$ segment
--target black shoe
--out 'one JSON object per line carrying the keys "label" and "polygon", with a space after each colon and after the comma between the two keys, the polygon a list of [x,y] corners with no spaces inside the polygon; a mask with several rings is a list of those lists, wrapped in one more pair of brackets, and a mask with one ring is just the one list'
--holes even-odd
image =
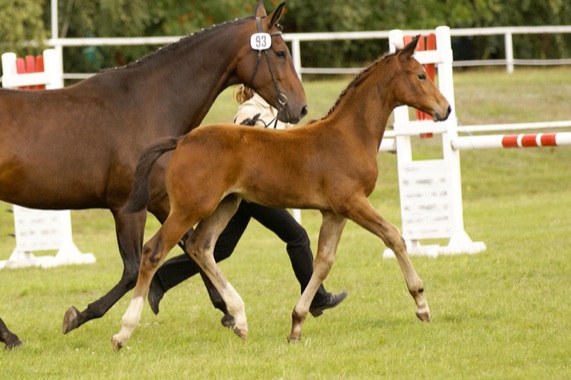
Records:
{"label": "black shoe", "polygon": [[342,292],[335,294],[330,294],[323,300],[314,301],[311,305],[309,311],[315,318],[323,314],[324,310],[335,307],[338,305],[346,298],[347,294],[346,292]]}
{"label": "black shoe", "polygon": [[159,304],[162,299],[164,295],[164,291],[161,285],[157,281],[153,280],[151,283],[148,295],[148,299],[151,309],[156,316],[159,312]]}
{"label": "black shoe", "polygon": [[221,323],[224,327],[233,328],[235,327],[235,320],[233,316],[227,313],[222,317],[221,322]]}

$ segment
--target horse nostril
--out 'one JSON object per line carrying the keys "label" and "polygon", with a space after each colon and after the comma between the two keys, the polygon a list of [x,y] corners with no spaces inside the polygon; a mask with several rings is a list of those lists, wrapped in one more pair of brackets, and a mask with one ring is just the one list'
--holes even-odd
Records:
{"label": "horse nostril", "polygon": [[446,117],[448,117],[451,113],[451,107],[450,104],[447,110],[447,114]]}
{"label": "horse nostril", "polygon": [[308,111],[307,105],[306,105],[302,107],[300,115],[300,119],[301,119],[305,116],[307,115]]}

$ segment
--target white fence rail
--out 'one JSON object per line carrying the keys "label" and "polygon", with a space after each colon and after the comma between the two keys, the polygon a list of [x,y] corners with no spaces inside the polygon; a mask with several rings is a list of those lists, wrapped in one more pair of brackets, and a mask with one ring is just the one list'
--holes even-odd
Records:
{"label": "white fence rail", "polygon": [[[514,57],[513,35],[528,34],[540,35],[545,34],[571,34],[571,26],[529,26],[513,27],[468,28],[451,29],[451,37],[466,37],[499,35],[504,37],[505,59],[491,60],[454,60],[454,67],[501,65],[505,66],[508,73],[513,72],[516,65],[554,65],[571,64],[571,58],[551,59],[518,59]],[[285,40],[291,43],[293,60],[297,71],[300,75],[307,74],[353,74],[359,72],[361,68],[328,68],[302,67],[301,62],[302,49],[300,43],[310,41],[358,40],[371,39],[379,39],[388,41],[389,31],[364,31],[360,32],[295,33],[285,33],[283,36]],[[152,45],[165,45],[179,40],[181,36],[163,37],[108,38],[53,38],[47,41],[47,45],[55,47],[59,52],[65,47]],[[93,74],[81,73],[64,73],[64,79],[84,79]],[[430,30],[419,29],[405,31],[408,35],[427,34]]]}

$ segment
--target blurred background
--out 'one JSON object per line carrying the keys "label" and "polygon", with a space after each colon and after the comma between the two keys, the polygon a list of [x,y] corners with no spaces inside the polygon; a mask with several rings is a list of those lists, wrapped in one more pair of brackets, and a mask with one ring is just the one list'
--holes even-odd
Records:
{"label": "blurred background", "polygon": [[[532,0],[387,0],[291,0],[287,3],[285,16],[281,20],[286,33],[348,31],[367,31],[399,29],[431,29],[441,25],[459,28],[510,26],[571,25],[571,2],[563,0],[536,1]],[[225,21],[252,15],[256,0],[58,0],[58,30],[60,38],[171,36],[183,36]],[[51,37],[50,0],[0,0],[0,52],[15,51],[18,55],[39,54],[45,47],[42,43]],[[337,41],[310,41],[303,44],[302,67],[362,67],[388,49],[384,43],[380,51],[378,40],[341,40]],[[64,49],[64,72],[90,73],[131,62],[156,49],[156,45],[138,46],[104,46],[74,47]],[[571,58],[571,37],[567,34],[547,33],[539,36],[522,34],[513,36],[514,53],[519,58],[550,59]],[[503,35],[485,36],[453,37],[454,60],[503,59],[505,54]],[[282,1],[266,0],[265,5],[269,13]]]}

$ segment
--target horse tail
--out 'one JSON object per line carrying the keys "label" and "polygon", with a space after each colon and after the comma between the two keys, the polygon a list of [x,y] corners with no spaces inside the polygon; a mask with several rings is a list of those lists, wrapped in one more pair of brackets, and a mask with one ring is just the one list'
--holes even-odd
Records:
{"label": "horse tail", "polygon": [[133,182],[133,188],[129,197],[123,209],[124,212],[131,213],[141,211],[147,206],[149,199],[149,180],[152,168],[154,164],[163,154],[176,148],[178,138],[173,137],[146,149],[141,155],[135,171]]}

